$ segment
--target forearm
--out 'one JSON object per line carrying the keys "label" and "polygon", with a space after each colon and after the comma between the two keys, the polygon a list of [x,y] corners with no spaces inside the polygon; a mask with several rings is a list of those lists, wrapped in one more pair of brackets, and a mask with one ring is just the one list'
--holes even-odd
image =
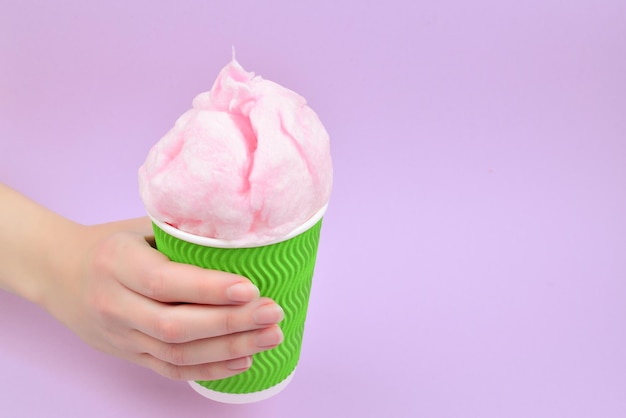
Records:
{"label": "forearm", "polygon": [[72,253],[77,247],[85,228],[45,208],[6,186],[0,183],[0,287],[33,302],[40,304],[47,288],[55,281],[68,274],[67,270],[73,268],[73,258]]}

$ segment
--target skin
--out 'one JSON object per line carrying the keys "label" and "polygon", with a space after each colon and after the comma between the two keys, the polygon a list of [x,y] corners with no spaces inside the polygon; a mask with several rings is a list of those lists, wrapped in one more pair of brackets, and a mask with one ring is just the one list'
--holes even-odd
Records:
{"label": "skin", "polygon": [[44,308],[54,317],[96,349],[151,369],[167,378],[189,380],[211,380],[224,378],[246,371],[252,363],[252,355],[275,347],[282,342],[283,336],[278,323],[285,317],[282,309],[270,299],[260,297],[258,289],[245,277],[173,262],[153,248],[151,224],[147,217],[91,226],[80,225],[45,208],[6,186],[0,183],[0,288],[18,295]]}

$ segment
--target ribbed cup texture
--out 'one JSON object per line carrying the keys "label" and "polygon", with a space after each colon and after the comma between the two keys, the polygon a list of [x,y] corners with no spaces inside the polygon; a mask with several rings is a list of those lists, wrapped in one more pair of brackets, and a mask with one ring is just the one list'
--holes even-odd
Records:
{"label": "ribbed cup texture", "polygon": [[280,383],[294,371],[299,359],[306,316],[322,221],[301,234],[286,241],[262,247],[231,249],[207,247],[187,242],[167,234],[153,224],[157,248],[173,261],[195,265],[206,268],[230,272],[247,277],[259,288],[262,296],[270,297],[284,309],[285,317],[280,325],[284,335],[284,342],[276,348],[254,355],[253,364],[249,370],[241,374],[217,381],[197,381],[201,385],[214,391],[237,394],[251,393],[267,389]]}

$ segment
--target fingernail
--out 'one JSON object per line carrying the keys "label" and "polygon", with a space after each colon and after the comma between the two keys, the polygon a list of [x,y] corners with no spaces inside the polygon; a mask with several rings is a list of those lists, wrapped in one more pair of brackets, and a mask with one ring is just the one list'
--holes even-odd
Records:
{"label": "fingernail", "polygon": [[254,313],[253,318],[254,322],[258,325],[268,325],[278,323],[284,319],[284,312],[282,308],[278,305],[274,303],[271,303],[260,306]]}
{"label": "fingernail", "polygon": [[257,334],[256,339],[256,343],[258,347],[272,347],[282,343],[283,339],[284,339],[282,331],[278,326],[276,326],[261,331]]}
{"label": "fingernail", "polygon": [[226,367],[231,370],[237,371],[238,370],[244,370],[249,368],[252,364],[252,359],[251,355],[246,357],[240,358],[227,361],[226,363]]}
{"label": "fingernail", "polygon": [[231,286],[226,290],[226,294],[229,299],[234,302],[248,302],[256,298],[260,295],[259,289],[253,284],[248,282],[241,282],[243,283],[238,283]]}

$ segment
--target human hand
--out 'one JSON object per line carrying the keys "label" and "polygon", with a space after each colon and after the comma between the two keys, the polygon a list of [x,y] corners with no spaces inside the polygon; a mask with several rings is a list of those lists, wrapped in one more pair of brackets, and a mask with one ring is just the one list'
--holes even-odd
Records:
{"label": "human hand", "polygon": [[237,275],[172,262],[152,247],[149,241],[151,226],[146,218],[89,227],[81,227],[75,239],[76,244],[65,249],[64,271],[62,283],[51,281],[44,293],[42,304],[58,319],[96,349],[147,367],[168,378],[190,380],[213,380],[232,376],[248,369],[255,353],[273,348],[282,342],[283,336],[278,324],[284,317],[282,309],[270,299],[259,297],[259,290],[247,279]]}

